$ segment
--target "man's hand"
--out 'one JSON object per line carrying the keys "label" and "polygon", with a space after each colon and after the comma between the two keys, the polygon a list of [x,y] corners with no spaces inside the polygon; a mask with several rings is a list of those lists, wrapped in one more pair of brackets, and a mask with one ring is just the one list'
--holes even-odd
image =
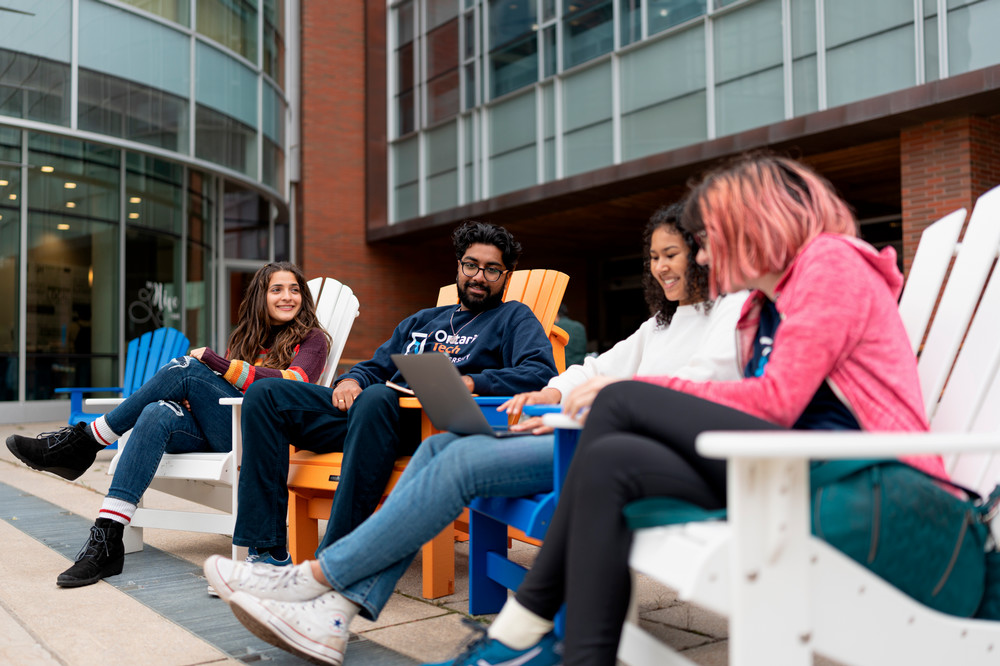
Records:
{"label": "man's hand", "polygon": [[475,385],[474,387],[474,382],[471,377],[463,375],[461,378],[465,384],[470,393],[474,393]]}
{"label": "man's hand", "polygon": [[202,360],[202,357],[207,347],[203,347],[201,348],[197,348],[190,351],[188,355],[197,359],[200,361]]}
{"label": "man's hand", "polygon": [[562,412],[583,424],[593,402],[600,390],[609,385],[625,379],[602,376],[597,376],[588,380],[583,384],[575,388],[569,395],[563,405]]}
{"label": "man's hand", "polygon": [[346,412],[352,405],[357,396],[361,393],[362,389],[357,381],[352,379],[344,379],[336,385],[333,391],[332,398],[332,402],[333,406],[341,411]]}
{"label": "man's hand", "polygon": [[[561,392],[556,388],[546,387],[538,391],[527,392],[516,395],[499,406],[496,411],[506,411],[510,420],[519,421],[524,405],[545,404],[558,404],[561,399]],[[528,428],[517,428],[521,430]]]}

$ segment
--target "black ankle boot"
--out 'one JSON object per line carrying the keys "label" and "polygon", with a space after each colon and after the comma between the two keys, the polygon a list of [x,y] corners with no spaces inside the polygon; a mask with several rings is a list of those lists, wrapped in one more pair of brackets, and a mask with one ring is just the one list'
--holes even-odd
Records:
{"label": "black ankle boot", "polygon": [[68,426],[54,432],[41,434],[36,439],[14,434],[8,437],[6,443],[9,450],[19,459],[33,469],[50,472],[69,480],[76,479],[93,464],[97,452],[103,448],[89,433],[87,424],[80,422],[73,426]]}
{"label": "black ankle boot", "polygon": [[120,574],[123,568],[124,556],[123,533],[125,525],[105,518],[99,518],[91,528],[88,540],[78,554],[75,564],[57,577],[57,585],[61,587],[77,587],[89,585],[97,582],[103,578]]}

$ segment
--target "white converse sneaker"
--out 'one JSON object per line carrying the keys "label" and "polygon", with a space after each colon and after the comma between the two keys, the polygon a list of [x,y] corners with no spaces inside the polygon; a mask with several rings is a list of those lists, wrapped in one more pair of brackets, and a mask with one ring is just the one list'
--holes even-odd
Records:
{"label": "white converse sneaker", "polygon": [[242,624],[258,637],[267,642],[309,661],[339,666],[343,663],[344,653],[349,636],[348,625],[351,619],[342,609],[345,599],[332,590],[314,599],[303,602],[289,602],[258,598],[242,591],[236,591],[230,598],[231,609]]}
{"label": "white converse sneaker", "polygon": [[295,566],[277,566],[260,563],[235,561],[218,555],[208,557],[204,565],[205,575],[211,587],[219,597],[228,602],[233,593],[241,590],[262,598],[290,601],[303,601],[312,599],[331,589],[314,579],[308,561]]}

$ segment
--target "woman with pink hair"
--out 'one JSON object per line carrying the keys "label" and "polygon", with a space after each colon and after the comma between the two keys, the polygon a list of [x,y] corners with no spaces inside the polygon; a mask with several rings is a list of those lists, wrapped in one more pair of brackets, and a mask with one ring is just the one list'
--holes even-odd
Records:
{"label": "woman with pink hair", "polygon": [[[702,242],[697,262],[709,265],[712,293],[752,288],[736,330],[743,380],[695,382],[673,377],[596,378],[576,389],[563,404],[563,411],[586,422],[556,511],[534,566],[486,633],[453,663],[482,665],[514,660],[536,666],[559,664],[613,664],[631,589],[627,562],[632,537],[621,510],[629,503],[647,497],[673,497],[711,510],[726,506],[726,462],[701,457],[694,448],[695,436],[707,430],[844,429],[879,431],[923,431],[928,429],[914,359],[896,306],[903,282],[892,247],[879,252],[856,237],[856,220],[827,182],[801,163],[770,155],[752,155],[710,173],[691,190],[682,224]],[[564,602],[567,607],[566,635],[561,656],[552,633],[554,616]],[[941,460],[937,456],[906,459],[906,463],[946,479]]]}

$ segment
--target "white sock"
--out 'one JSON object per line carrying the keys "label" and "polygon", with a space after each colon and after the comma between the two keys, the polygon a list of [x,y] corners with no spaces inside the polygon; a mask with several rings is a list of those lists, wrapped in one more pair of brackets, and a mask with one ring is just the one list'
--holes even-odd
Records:
{"label": "white sock", "polygon": [[110,445],[119,439],[120,435],[116,434],[108,425],[105,416],[100,416],[90,424],[91,435],[97,443],[103,446]]}
{"label": "white sock", "polygon": [[360,606],[351,601],[335,590],[325,588],[329,600],[334,610],[341,612],[345,617],[345,623],[344,627],[345,631],[353,619],[360,611]]}
{"label": "white sock", "polygon": [[539,642],[541,638],[554,629],[554,622],[546,619],[530,611],[517,602],[515,598],[509,598],[500,612],[488,629],[488,634],[490,638],[494,639],[515,650],[524,650]]}
{"label": "white sock", "polygon": [[99,518],[106,518],[125,525],[129,525],[136,509],[137,505],[110,496],[105,498],[99,513]]}

